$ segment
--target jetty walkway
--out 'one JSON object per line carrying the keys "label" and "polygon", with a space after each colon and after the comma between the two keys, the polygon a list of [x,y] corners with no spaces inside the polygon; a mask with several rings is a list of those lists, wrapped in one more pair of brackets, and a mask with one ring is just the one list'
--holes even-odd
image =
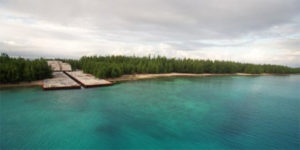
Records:
{"label": "jetty walkway", "polygon": [[51,68],[53,72],[53,78],[47,79],[44,80],[42,88],[46,90],[67,89],[80,89],[81,87],[85,87],[85,88],[89,87],[93,87],[104,86],[112,85],[112,83],[108,81],[103,79],[99,79],[90,74],[87,74],[82,71],[72,71],[72,70],[71,66],[67,63],[66,63],[59,61],[47,61],[48,64]]}

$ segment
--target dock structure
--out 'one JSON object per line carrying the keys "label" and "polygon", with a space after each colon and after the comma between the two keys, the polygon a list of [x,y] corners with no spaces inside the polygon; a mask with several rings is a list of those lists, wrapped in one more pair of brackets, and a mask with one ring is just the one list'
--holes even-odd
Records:
{"label": "dock structure", "polygon": [[79,84],[67,76],[65,73],[61,72],[53,72],[53,78],[44,80],[43,89],[47,90],[64,89],[72,89],[81,88],[80,84]]}
{"label": "dock structure", "polygon": [[100,79],[97,78],[90,74],[87,74],[82,71],[72,71],[71,65],[70,64],[55,60],[51,60],[47,61],[48,64],[51,68],[53,72],[53,78],[44,80],[43,89],[47,90],[66,89],[72,89],[81,88],[81,86],[86,87],[90,87],[105,86],[112,85],[112,83],[106,80]]}
{"label": "dock structure", "polygon": [[93,76],[94,75],[87,74],[82,71],[74,71],[70,72],[66,72],[67,75],[74,80],[81,84],[82,86],[87,87],[105,86],[113,85],[112,84],[112,82],[106,81],[108,80],[100,79],[99,79]]}

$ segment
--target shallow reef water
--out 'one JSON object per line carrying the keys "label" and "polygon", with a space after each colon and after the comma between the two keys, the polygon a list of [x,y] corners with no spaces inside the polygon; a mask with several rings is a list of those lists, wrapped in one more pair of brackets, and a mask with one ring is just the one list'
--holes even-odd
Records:
{"label": "shallow reef water", "polygon": [[44,91],[40,88],[17,88],[0,90],[0,149],[144,149],[198,149],[286,149],[293,150],[300,149],[300,75],[290,75],[288,76],[248,76],[188,77],[174,77],[125,82],[106,87],[71,90]]}

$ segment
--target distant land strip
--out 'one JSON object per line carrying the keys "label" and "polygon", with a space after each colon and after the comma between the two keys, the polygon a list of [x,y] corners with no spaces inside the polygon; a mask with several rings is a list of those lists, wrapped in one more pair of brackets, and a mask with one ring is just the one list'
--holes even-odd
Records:
{"label": "distant land strip", "polygon": [[[300,68],[292,68],[287,66],[266,64],[258,64],[242,63],[230,61],[204,60],[184,58],[184,59],[169,58],[158,56],[154,57],[116,56],[82,56],[79,60],[71,59],[54,59],[56,60],[60,60],[71,65],[73,70],[81,70],[85,73],[91,74],[98,78],[107,79],[114,82],[152,78],[161,77],[186,76],[209,76],[232,75],[284,75],[300,73]],[[2,53],[0,57],[0,87],[4,87],[17,85],[20,86],[28,86],[39,85],[41,84],[40,80],[52,78],[52,71],[48,65],[46,61],[50,59],[43,59],[43,58],[32,60],[21,58],[17,58],[11,57],[6,54]]]}

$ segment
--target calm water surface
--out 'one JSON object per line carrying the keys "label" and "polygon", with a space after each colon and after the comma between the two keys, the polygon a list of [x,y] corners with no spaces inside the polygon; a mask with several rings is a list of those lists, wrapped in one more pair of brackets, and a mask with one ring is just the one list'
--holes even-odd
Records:
{"label": "calm water surface", "polygon": [[300,149],[300,74],[291,76],[269,76],[247,77],[237,76],[190,78],[165,78],[121,83],[114,86],[76,90],[44,91],[40,88],[19,88],[0,90],[0,149],[122,149],[246,149]]}

